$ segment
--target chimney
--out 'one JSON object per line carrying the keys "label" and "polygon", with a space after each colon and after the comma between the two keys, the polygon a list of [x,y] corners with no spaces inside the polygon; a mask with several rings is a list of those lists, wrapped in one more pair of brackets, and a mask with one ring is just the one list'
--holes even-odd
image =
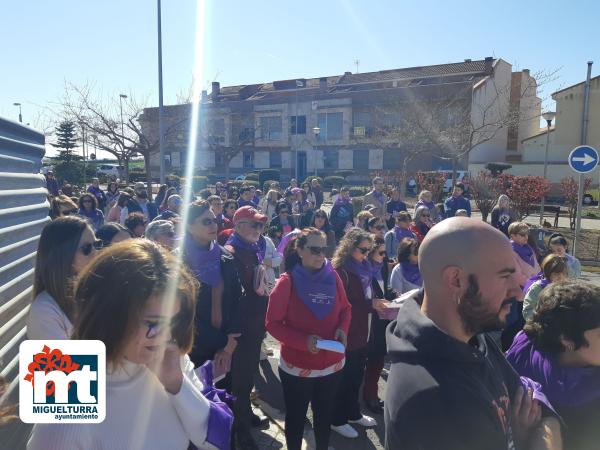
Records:
{"label": "chimney", "polygon": [[523,69],[522,71],[525,75],[529,76],[530,74],[530,69]]}
{"label": "chimney", "polygon": [[211,96],[214,101],[219,95],[220,93],[220,83],[216,81],[212,82],[212,87]]}
{"label": "chimney", "polygon": [[352,73],[348,71],[347,71],[343,74],[346,76],[352,75]]}
{"label": "chimney", "polygon": [[327,89],[327,78],[325,77],[323,77],[319,79],[319,85],[320,91],[326,91]]}
{"label": "chimney", "polygon": [[492,74],[493,70],[493,57],[486,57],[484,61],[484,65],[485,69],[484,69],[486,74]]}
{"label": "chimney", "polygon": [[473,61],[470,59],[464,59],[464,62],[467,63],[469,63]]}
{"label": "chimney", "polygon": [[201,103],[206,103],[207,101],[207,92],[206,90],[202,90],[201,93]]}

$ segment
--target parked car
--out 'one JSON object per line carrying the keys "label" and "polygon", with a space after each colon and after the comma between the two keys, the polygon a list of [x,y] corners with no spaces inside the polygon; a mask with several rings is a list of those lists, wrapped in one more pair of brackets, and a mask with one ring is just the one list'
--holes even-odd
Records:
{"label": "parked car", "polygon": [[600,196],[598,188],[592,188],[587,190],[584,194],[583,199],[583,204],[586,205],[598,204],[598,203]]}
{"label": "parked car", "polygon": [[103,174],[107,176],[115,176],[119,177],[122,173],[124,168],[121,166],[113,164],[103,164],[97,166],[97,173],[99,174]]}

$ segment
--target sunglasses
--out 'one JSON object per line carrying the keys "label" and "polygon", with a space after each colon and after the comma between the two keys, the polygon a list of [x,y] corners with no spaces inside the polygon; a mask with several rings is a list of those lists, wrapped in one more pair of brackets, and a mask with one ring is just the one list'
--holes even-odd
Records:
{"label": "sunglasses", "polygon": [[362,255],[363,254],[364,255],[370,252],[371,249],[369,248],[356,247],[356,249],[360,251]]}
{"label": "sunglasses", "polygon": [[144,320],[142,324],[147,327],[146,338],[151,339],[157,336],[163,332],[166,328],[170,328],[172,331],[176,327],[177,323],[175,318],[169,323],[163,322],[165,321],[160,321]]}
{"label": "sunglasses", "polygon": [[281,209],[280,214],[287,214],[290,212],[287,210],[282,210]]}
{"label": "sunglasses", "polygon": [[93,250],[100,250],[103,246],[103,242],[100,240],[96,240],[92,243],[88,243],[84,244],[80,247],[80,250],[84,256],[89,256]]}
{"label": "sunglasses", "polygon": [[218,225],[218,219],[216,218],[206,218],[202,220],[201,223],[204,226],[209,226],[214,225],[212,224]]}
{"label": "sunglasses", "polygon": [[264,229],[265,224],[261,222],[251,222],[245,221],[243,222],[238,222],[241,224],[249,224],[250,227],[256,230],[260,230]]}
{"label": "sunglasses", "polygon": [[93,203],[93,201],[88,199],[86,199],[81,202],[83,203]]}
{"label": "sunglasses", "polygon": [[325,254],[327,247],[322,247],[311,246],[307,247],[310,251],[312,255],[317,256],[322,255],[320,254]]}
{"label": "sunglasses", "polygon": [[388,253],[384,250],[382,251],[377,252],[379,256],[384,256]]}

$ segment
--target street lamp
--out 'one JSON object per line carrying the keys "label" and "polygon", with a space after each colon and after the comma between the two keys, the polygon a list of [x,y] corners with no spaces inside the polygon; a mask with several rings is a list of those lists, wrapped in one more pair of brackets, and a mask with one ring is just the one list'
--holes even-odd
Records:
{"label": "street lamp", "polygon": [[22,123],[22,114],[21,103],[17,102],[13,103],[14,106],[18,106],[19,108],[19,122]]}
{"label": "street lamp", "polygon": [[[555,112],[551,111],[548,111],[542,114],[542,118],[547,121],[546,141],[545,152],[544,164],[544,168],[543,173],[544,179],[547,179],[548,154],[549,150],[549,146],[550,130],[552,122],[555,117]],[[545,194],[541,200],[540,225],[543,225],[544,216],[545,208]]]}
{"label": "street lamp", "polygon": [[[315,150],[317,150],[320,133],[320,127],[317,126],[313,128],[313,132],[315,136],[316,139]],[[313,175],[317,176],[317,159],[315,154],[314,166],[315,174]]]}
{"label": "street lamp", "polygon": [[124,128],[123,113],[122,104],[122,100],[128,98],[128,96],[124,94],[119,94],[120,106],[121,129],[122,131],[122,138],[123,154],[125,154],[125,143]]}

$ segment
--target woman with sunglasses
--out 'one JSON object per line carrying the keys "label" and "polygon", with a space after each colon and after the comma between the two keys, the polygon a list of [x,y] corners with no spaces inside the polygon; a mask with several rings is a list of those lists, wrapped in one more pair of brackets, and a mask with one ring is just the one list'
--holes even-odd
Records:
{"label": "woman with sunglasses", "polygon": [[266,330],[281,343],[281,357],[279,361],[279,373],[282,385],[286,411],[285,420],[285,432],[287,449],[300,450],[308,406],[310,402],[313,412],[313,426],[317,450],[326,450],[328,445],[335,395],[344,361],[344,354],[317,348],[318,339],[336,340],[345,345],[351,314],[351,310],[341,280],[325,256],[327,248],[325,235],[316,228],[305,228],[296,235],[286,248],[286,272],[282,274],[270,296],[266,319]]}
{"label": "woman with sunglasses", "polygon": [[194,276],[200,283],[197,300],[195,322],[196,334],[194,346],[190,354],[191,359],[197,367],[209,360],[214,360],[215,368],[222,373],[229,372],[232,356],[237,344],[236,338],[240,331],[239,300],[242,291],[238,273],[231,254],[216,243],[218,227],[217,219],[208,202],[203,200],[192,203],[188,208],[186,231],[183,252],[184,260]]}
{"label": "woman with sunglasses", "polygon": [[420,244],[419,240],[408,238],[404,238],[400,243],[397,254],[398,264],[393,268],[390,279],[390,287],[398,297],[411,290],[422,288],[422,279],[418,264],[418,255]]}
{"label": "woman with sunglasses", "polygon": [[50,216],[52,220],[54,220],[59,217],[67,216],[75,214],[78,214],[78,205],[65,195],[62,194],[52,198]]}
{"label": "woman with sunglasses", "polygon": [[521,275],[521,286],[524,286],[527,280],[541,272],[539,264],[537,260],[534,248],[528,243],[530,228],[526,223],[520,222],[513,222],[508,228],[508,232],[513,250],[515,254],[515,258],[517,269]]}
{"label": "woman with sunglasses", "polygon": [[91,194],[87,193],[82,195],[79,199],[79,215],[89,220],[94,230],[96,230],[102,226],[104,222],[104,216],[102,212],[98,207],[98,203],[96,197]]}
{"label": "woman with sunglasses", "polygon": [[27,334],[29,339],[69,339],[72,331],[72,325],[75,315],[75,304],[72,298],[72,292],[71,288],[75,277],[94,257],[100,241],[96,241],[93,231],[85,220],[76,216],[59,218],[47,224],[42,231],[37,251],[34,278],[33,295],[34,299],[30,307],[27,323]]}
{"label": "woman with sunglasses", "polygon": [[324,210],[320,209],[315,212],[310,226],[315,228],[321,231],[325,234],[327,243],[326,258],[330,259],[333,255],[335,251],[336,245],[336,241],[335,234],[329,222],[327,214]]}
{"label": "woman with sunglasses", "polygon": [[361,413],[359,399],[359,393],[365,369],[369,330],[369,316],[372,312],[373,291],[372,287],[373,269],[368,257],[373,245],[373,237],[364,230],[354,228],[348,231],[341,240],[332,260],[332,264],[341,279],[349,301],[352,307],[352,315],[347,340],[345,355],[345,364],[336,396],[332,425],[332,429],[347,438],[358,438],[358,432],[349,424],[357,424],[369,427],[376,426],[377,422],[372,418]]}
{"label": "woman with sunglasses", "polygon": [[[376,312],[371,315],[371,321],[363,391],[363,397],[367,409],[376,414],[383,414],[383,404],[378,395],[378,381],[384,365],[384,359],[387,352],[385,333],[386,328],[390,321],[383,319]],[[372,277],[373,306],[376,311],[385,307],[382,303],[394,299],[395,295],[388,286],[389,274],[389,265],[384,240],[376,236],[372,250],[369,255],[369,261],[372,267],[373,279]]]}
{"label": "woman with sunglasses", "polygon": [[233,199],[227,199],[223,204],[223,213],[224,217],[228,219],[231,223],[233,221],[233,217],[237,208],[237,201]]}
{"label": "woman with sunglasses", "polygon": [[276,227],[281,230],[283,236],[289,233],[296,228],[296,222],[292,216],[292,212],[287,203],[283,202],[279,202],[276,207],[276,216],[271,220],[270,227]]}
{"label": "woman with sunglasses", "polygon": [[186,355],[192,348],[196,291],[196,282],[186,269],[168,251],[146,239],[116,244],[100,254],[82,273],[75,291],[75,301],[81,306],[74,329],[73,339],[86,340],[101,340],[106,345],[106,418],[102,423],[86,424],[39,424],[35,426],[28,448],[32,450],[47,449],[137,448],[147,450],[187,450],[191,443],[195,448],[228,450],[230,446],[231,413],[226,406],[210,402],[204,393],[212,387],[197,378],[192,363]]}
{"label": "woman with sunglasses", "polygon": [[429,208],[426,206],[419,206],[416,210],[414,220],[411,226],[410,225],[410,230],[414,233],[418,241],[422,242],[428,232],[434,225],[431,221],[430,216],[431,214]]}

